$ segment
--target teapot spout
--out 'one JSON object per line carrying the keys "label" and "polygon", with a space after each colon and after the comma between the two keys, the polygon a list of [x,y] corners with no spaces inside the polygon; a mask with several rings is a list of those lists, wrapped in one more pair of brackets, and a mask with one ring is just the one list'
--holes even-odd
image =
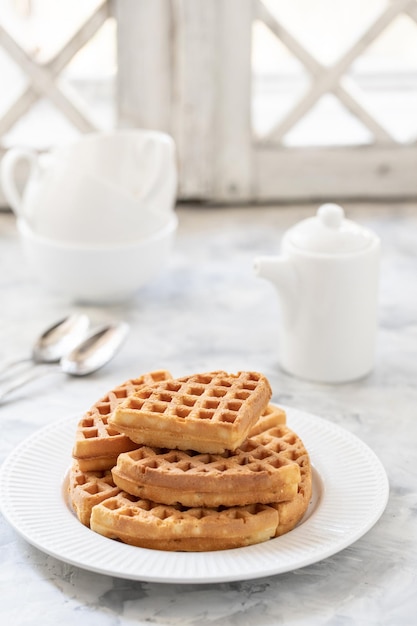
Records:
{"label": "teapot spout", "polygon": [[294,318],[297,309],[296,304],[297,283],[296,274],[292,264],[287,256],[262,256],[255,259],[254,264],[254,268],[255,272],[259,277],[264,278],[272,282],[278,291],[281,301],[284,315],[288,323]]}

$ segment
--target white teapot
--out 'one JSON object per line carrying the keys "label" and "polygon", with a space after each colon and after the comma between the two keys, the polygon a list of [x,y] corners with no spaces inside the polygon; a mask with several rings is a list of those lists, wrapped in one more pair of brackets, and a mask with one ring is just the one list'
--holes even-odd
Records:
{"label": "white teapot", "polygon": [[374,363],[377,322],[377,305],[380,249],[380,240],[373,232],[345,218],[343,208],[334,204],[325,204],[319,208],[316,216],[301,221],[285,233],[282,242],[282,255],[278,257],[260,257],[255,260],[255,270],[258,275],[272,281],[279,293],[281,302],[281,320],[279,336],[280,363],[284,370],[295,376],[317,382],[338,383],[354,380],[366,375],[372,370]]}

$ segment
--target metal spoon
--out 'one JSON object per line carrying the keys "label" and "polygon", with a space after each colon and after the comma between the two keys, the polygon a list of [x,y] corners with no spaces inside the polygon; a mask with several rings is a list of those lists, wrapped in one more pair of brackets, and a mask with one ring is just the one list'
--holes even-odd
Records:
{"label": "metal spoon", "polygon": [[72,376],[84,376],[95,372],[113,358],[127,336],[129,331],[129,326],[123,322],[114,322],[96,331],[72,350],[70,353],[61,358],[58,364],[51,364],[47,366],[48,369],[35,369],[18,376],[7,384],[0,386],[0,402],[8,394],[29,382],[52,372],[61,371]]}
{"label": "metal spoon", "polygon": [[128,335],[129,327],[127,323],[123,322],[114,322],[97,331],[86,339],[68,354],[61,359],[60,366],[63,372],[73,376],[85,376],[97,370],[106,364],[113,357]]}
{"label": "metal spoon", "polygon": [[34,345],[30,356],[17,359],[4,364],[0,372],[0,376],[10,377],[18,366],[19,370],[22,366],[31,367],[38,364],[45,363],[55,363],[59,362],[61,358],[76,346],[86,336],[90,323],[88,316],[80,313],[74,313],[59,321],[44,331],[36,341]]}

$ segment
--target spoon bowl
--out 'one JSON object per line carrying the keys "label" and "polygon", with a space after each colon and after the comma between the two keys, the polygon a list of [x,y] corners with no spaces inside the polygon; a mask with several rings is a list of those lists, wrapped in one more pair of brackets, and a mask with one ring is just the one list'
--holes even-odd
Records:
{"label": "spoon bowl", "polygon": [[54,363],[59,362],[62,358],[85,338],[90,324],[88,316],[84,314],[74,313],[56,323],[41,334],[35,343],[32,352],[32,358],[35,363]]}
{"label": "spoon bowl", "polygon": [[123,322],[117,322],[104,327],[88,337],[61,359],[60,364],[61,370],[67,374],[74,376],[84,376],[96,371],[106,364],[115,354],[126,338],[129,331],[129,325]]}
{"label": "spoon bowl", "polygon": [[16,377],[7,384],[0,385],[0,402],[11,392],[34,380],[52,372],[60,371],[72,376],[85,376],[94,372],[102,367],[112,359],[126,338],[130,327],[124,322],[114,322],[96,331],[85,339],[68,354],[61,358],[59,362],[45,365],[46,369],[42,368],[33,368]]}
{"label": "spoon bowl", "polygon": [[79,313],[73,313],[50,326],[38,337],[33,346],[30,355],[5,362],[0,368],[0,379],[8,378],[14,375],[23,369],[33,368],[41,364],[58,363],[65,354],[69,352],[85,338],[90,325],[90,321],[87,315]]}

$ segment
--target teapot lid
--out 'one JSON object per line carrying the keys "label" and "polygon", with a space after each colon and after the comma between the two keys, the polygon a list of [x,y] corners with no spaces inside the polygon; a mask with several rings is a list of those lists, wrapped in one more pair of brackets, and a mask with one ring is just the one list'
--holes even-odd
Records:
{"label": "teapot lid", "polygon": [[323,205],[319,208],[315,217],[304,219],[288,231],[287,236],[290,242],[296,247],[306,252],[330,254],[342,254],[359,252],[368,247],[375,239],[375,235],[369,230],[344,217],[344,210],[338,205],[329,203]]}

